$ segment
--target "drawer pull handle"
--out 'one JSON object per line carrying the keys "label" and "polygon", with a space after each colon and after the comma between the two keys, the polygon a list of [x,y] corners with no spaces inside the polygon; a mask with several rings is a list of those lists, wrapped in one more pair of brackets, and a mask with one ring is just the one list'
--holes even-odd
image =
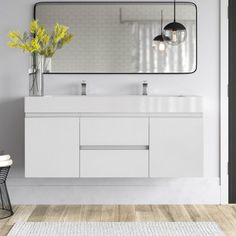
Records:
{"label": "drawer pull handle", "polygon": [[81,145],[80,148],[80,150],[149,150],[149,146],[147,145],[142,145],[144,146],[140,145]]}

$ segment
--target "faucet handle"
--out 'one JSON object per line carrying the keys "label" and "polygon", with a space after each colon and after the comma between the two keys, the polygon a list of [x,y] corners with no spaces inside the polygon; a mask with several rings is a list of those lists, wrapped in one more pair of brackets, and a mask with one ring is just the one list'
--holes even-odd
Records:
{"label": "faucet handle", "polygon": [[148,94],[148,82],[147,81],[143,81],[142,85],[143,91],[142,90],[142,95],[147,96]]}
{"label": "faucet handle", "polygon": [[86,88],[87,84],[85,80],[82,80],[81,84],[82,90],[81,95],[83,96],[87,95],[86,90]]}

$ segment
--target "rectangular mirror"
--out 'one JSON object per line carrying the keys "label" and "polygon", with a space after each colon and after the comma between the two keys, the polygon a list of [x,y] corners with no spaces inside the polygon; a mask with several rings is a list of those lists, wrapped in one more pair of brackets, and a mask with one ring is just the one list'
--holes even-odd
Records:
{"label": "rectangular mirror", "polygon": [[[181,43],[174,46],[170,44],[171,39],[165,41],[165,45],[154,47],[155,41],[152,40],[158,35],[161,35],[161,11],[163,11],[163,27],[172,22],[174,18],[174,6],[173,2],[157,2],[115,3],[106,3],[92,2],[88,3],[72,2],[67,3],[53,2],[42,2],[35,4],[34,13],[35,18],[50,31],[55,23],[65,24],[70,27],[70,31],[74,36],[72,42],[61,50],[58,50],[52,60],[52,64],[50,73],[84,73],[88,74],[93,73],[116,73],[120,74],[153,73],[161,74],[166,73],[192,73],[196,71],[197,65],[197,10],[196,5],[190,2],[176,2],[176,21],[182,24],[186,29],[186,39]],[[178,35],[173,35],[175,40]]]}

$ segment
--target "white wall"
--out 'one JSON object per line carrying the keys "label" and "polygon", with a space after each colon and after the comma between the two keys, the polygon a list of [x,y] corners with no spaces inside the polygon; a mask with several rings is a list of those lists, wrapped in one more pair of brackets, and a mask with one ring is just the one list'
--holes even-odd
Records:
{"label": "white wall", "polygon": [[[53,93],[57,91],[64,93],[64,88],[76,94],[81,80],[86,79],[89,87],[87,91],[91,94],[135,94],[140,92],[140,85],[143,80],[148,80],[151,94],[189,94],[200,95],[204,97],[204,167],[205,179],[183,179],[121,180],[87,180],[67,179],[58,180],[24,179],[24,116],[23,97],[28,94],[28,82],[27,77],[28,57],[19,51],[7,48],[7,31],[15,29],[23,31],[27,28],[32,15],[34,0],[6,0],[1,3],[0,14],[0,101],[0,148],[11,154],[15,163],[9,179],[9,188],[13,203],[218,203],[220,199],[219,170],[219,80],[219,0],[194,0],[198,7],[198,69],[196,73],[189,75],[62,75],[48,75],[46,85],[46,93]],[[66,82],[66,87],[62,86]]]}

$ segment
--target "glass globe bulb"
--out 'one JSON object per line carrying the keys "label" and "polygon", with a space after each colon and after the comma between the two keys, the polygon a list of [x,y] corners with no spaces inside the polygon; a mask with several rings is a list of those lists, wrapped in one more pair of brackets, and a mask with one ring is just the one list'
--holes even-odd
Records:
{"label": "glass globe bulb", "polygon": [[166,47],[165,43],[164,42],[160,42],[159,45],[158,49],[160,50],[158,51],[165,51]]}
{"label": "glass globe bulb", "polygon": [[153,45],[152,43],[153,48],[160,51],[164,51],[166,50],[166,46],[167,46],[165,41],[164,40],[162,35],[159,35],[153,39]]}
{"label": "glass globe bulb", "polygon": [[163,31],[163,37],[165,41],[169,44],[174,45],[172,46],[178,45],[182,43],[186,40],[187,34],[187,32],[185,26],[177,22],[173,22],[165,26],[165,27]]}
{"label": "glass globe bulb", "polygon": [[174,44],[175,43],[178,41],[177,38],[177,32],[175,31],[173,31],[171,35],[171,42],[172,40]]}

